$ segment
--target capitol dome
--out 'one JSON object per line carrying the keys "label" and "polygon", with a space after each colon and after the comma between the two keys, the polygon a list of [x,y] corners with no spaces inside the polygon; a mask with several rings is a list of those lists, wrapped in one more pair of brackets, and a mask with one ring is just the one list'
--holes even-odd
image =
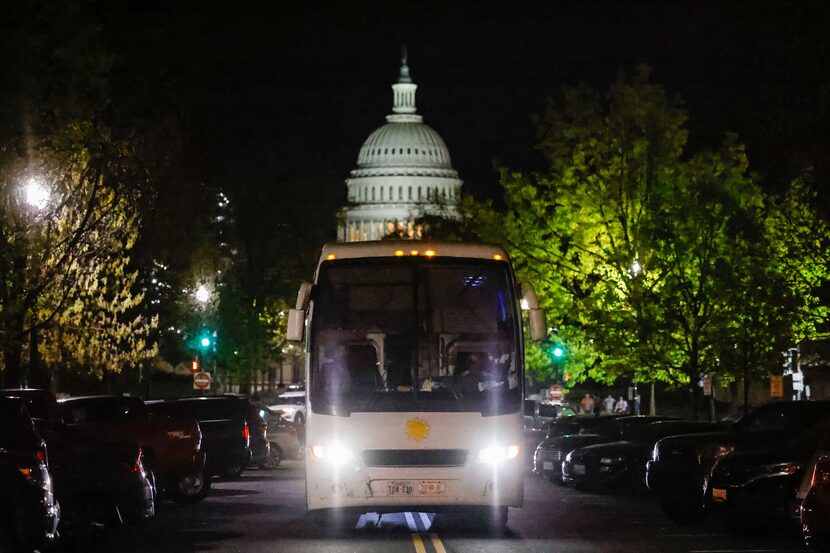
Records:
{"label": "capitol dome", "polygon": [[399,80],[393,86],[393,113],[386,117],[386,124],[372,132],[360,148],[356,166],[347,181],[349,205],[342,210],[338,232],[339,240],[346,241],[377,240],[393,234],[400,238],[420,238],[423,230],[415,221],[426,215],[457,219],[457,203],[462,182],[452,166],[448,148],[439,134],[423,122],[422,116],[416,113],[415,96],[417,85],[412,82],[404,51]]}
{"label": "capitol dome", "polygon": [[411,122],[390,122],[376,130],[367,138],[360,150],[356,168],[352,173],[352,177],[363,174],[380,173],[376,169],[386,169],[393,174],[402,169],[417,169],[422,173],[428,169],[437,174],[448,176],[457,176],[451,164],[448,148],[439,134],[426,124]]}

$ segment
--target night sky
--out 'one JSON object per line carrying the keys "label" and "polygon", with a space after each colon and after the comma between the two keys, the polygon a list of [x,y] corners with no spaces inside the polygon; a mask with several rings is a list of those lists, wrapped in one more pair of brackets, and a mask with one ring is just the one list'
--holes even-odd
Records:
{"label": "night sky", "polygon": [[805,164],[820,166],[829,157],[830,57],[827,34],[830,12],[826,2],[677,1],[631,2],[551,1],[545,2],[404,2],[270,2],[247,6],[234,3],[129,3],[106,16],[118,49],[123,50],[122,67],[151,79],[161,99],[176,105],[183,115],[192,177],[233,189],[252,181],[300,180],[345,195],[343,181],[354,166],[360,144],[391,110],[391,85],[397,78],[401,43],[408,44],[411,73],[418,86],[418,110],[445,140],[467,191],[481,197],[498,195],[495,161],[517,169],[542,169],[545,163],[534,150],[535,134],[532,117],[562,85],[585,82],[603,91],[620,70],[631,70],[638,62],[652,65],[654,80],[685,99],[691,114],[692,147],[716,147],[726,131],[736,131],[749,146],[752,164],[768,187],[779,188]]}

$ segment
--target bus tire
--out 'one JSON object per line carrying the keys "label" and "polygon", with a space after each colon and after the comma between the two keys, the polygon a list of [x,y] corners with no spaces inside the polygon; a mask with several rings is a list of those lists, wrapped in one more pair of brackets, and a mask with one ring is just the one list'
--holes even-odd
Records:
{"label": "bus tire", "polygon": [[480,516],[486,528],[487,528],[497,535],[500,535],[507,531],[508,527],[508,506],[493,506],[481,508]]}

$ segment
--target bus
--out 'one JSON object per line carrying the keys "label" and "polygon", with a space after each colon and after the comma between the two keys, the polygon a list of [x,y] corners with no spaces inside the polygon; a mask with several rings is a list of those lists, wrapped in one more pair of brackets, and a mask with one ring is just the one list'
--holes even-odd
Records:
{"label": "bus", "polygon": [[310,512],[443,512],[451,509],[477,513],[499,528],[507,524],[508,508],[523,506],[523,426],[524,370],[522,308],[527,309],[532,338],[542,340],[547,329],[532,287],[517,284],[505,251],[497,247],[478,244],[379,241],[325,244],[312,282],[301,285],[295,309],[289,311],[287,339],[306,342],[306,492]]}

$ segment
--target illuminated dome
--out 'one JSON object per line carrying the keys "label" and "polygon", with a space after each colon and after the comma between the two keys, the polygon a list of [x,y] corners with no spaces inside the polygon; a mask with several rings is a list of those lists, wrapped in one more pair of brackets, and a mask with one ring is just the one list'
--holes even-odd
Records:
{"label": "illuminated dome", "polygon": [[421,238],[421,230],[414,221],[425,214],[452,219],[457,218],[457,203],[462,182],[452,166],[448,148],[439,134],[423,122],[422,116],[416,113],[415,96],[417,85],[412,82],[404,51],[399,80],[393,86],[393,113],[385,117],[387,123],[371,133],[360,149],[356,166],[347,181],[349,205],[342,211],[338,235],[341,241],[375,240],[393,234],[403,238]]}

